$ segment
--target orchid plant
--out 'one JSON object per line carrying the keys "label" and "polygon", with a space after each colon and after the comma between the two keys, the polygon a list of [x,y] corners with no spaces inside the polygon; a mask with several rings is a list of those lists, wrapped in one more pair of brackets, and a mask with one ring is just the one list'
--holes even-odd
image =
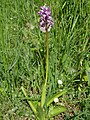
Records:
{"label": "orchid plant", "polygon": [[42,101],[36,101],[36,105],[34,100],[34,103],[33,101],[29,101],[28,98],[27,93],[26,95],[25,88],[23,86],[21,87],[22,91],[26,98],[31,108],[35,115],[38,120],[46,120],[53,117],[54,116],[60,114],[60,113],[65,111],[66,109],[65,107],[60,105],[58,106],[54,106],[51,104],[53,101],[58,99],[58,97],[59,97],[65,93],[66,93],[66,90],[60,91],[62,92],[57,93],[52,96],[51,95],[48,99],[46,96],[47,96],[46,92],[47,88],[48,74],[48,68],[49,64],[47,63],[49,63],[48,56],[49,52],[48,41],[48,33],[50,30],[54,25],[53,18],[52,20],[50,8],[45,5],[41,7],[40,6],[40,11],[38,13],[40,16],[40,22],[39,27],[42,32],[44,32],[46,37],[45,38],[45,43],[46,57],[45,76],[45,80],[42,91],[41,100]]}

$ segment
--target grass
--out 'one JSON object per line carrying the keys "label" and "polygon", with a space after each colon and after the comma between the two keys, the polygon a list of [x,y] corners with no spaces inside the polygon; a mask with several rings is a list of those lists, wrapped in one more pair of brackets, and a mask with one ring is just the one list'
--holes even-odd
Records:
{"label": "grass", "polygon": [[[43,48],[44,42],[44,33],[41,33],[38,27],[39,22],[39,18],[37,12],[41,6],[45,3],[51,8],[52,14],[54,21],[54,28],[50,31],[49,36],[49,65],[48,90],[48,97],[60,89],[67,89],[67,93],[59,98],[61,103],[65,105],[68,110],[64,113],[59,115],[53,119],[77,120],[89,120],[90,118],[90,74],[90,16],[90,1],[84,0],[60,0],[54,1],[46,0],[22,0],[18,1],[18,0],[4,0],[0,2],[0,120],[16,120],[35,119],[31,110],[29,106],[25,100],[21,90],[21,85],[23,84],[27,91],[28,95],[31,99],[40,98],[42,91],[42,85],[44,81],[43,76],[41,57],[44,62],[44,52]],[[63,81],[63,86],[59,86],[57,83],[58,79]],[[32,24],[35,27],[32,30]]]}

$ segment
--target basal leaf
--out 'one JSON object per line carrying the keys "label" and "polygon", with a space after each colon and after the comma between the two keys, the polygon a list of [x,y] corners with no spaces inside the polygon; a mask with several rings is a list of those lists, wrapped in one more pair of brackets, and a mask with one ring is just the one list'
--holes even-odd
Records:
{"label": "basal leaf", "polygon": [[[37,111],[36,110],[35,106],[32,101],[27,100],[31,108],[34,113],[35,115]],[[28,98],[28,97],[25,91],[25,88],[22,86],[21,88],[24,95],[25,95],[26,99]]]}
{"label": "basal leaf", "polygon": [[51,110],[49,111],[48,115],[50,118],[60,114],[61,113],[66,111],[66,108],[63,106],[57,106],[55,107]]}
{"label": "basal leaf", "polygon": [[44,110],[41,106],[38,106],[37,109],[37,119],[40,120],[46,120],[45,117],[46,114]]}
{"label": "basal leaf", "polygon": [[54,98],[58,98],[59,97],[65,93],[66,93],[66,90],[64,90],[60,92],[55,94],[48,99],[46,103],[47,108],[54,100]]}
{"label": "basal leaf", "polygon": [[46,84],[44,84],[42,91],[41,104],[41,106],[42,108],[44,104],[46,99]]}

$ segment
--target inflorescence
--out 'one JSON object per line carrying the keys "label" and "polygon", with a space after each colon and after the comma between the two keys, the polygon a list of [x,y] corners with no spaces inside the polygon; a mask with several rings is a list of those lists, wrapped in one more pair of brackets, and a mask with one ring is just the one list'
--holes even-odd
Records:
{"label": "inflorescence", "polygon": [[39,27],[42,32],[50,31],[51,27],[53,27],[54,23],[52,17],[51,16],[51,12],[49,7],[45,7],[47,6],[45,5],[40,7],[40,11],[37,13],[39,14],[41,18],[40,19],[40,23]]}

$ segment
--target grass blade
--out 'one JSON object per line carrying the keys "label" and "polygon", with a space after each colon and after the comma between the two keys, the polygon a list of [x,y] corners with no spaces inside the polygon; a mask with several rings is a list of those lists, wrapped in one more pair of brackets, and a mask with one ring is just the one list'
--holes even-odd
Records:
{"label": "grass blade", "polygon": [[77,22],[79,15],[78,15],[75,20],[72,26],[72,28],[71,30],[72,32]]}

